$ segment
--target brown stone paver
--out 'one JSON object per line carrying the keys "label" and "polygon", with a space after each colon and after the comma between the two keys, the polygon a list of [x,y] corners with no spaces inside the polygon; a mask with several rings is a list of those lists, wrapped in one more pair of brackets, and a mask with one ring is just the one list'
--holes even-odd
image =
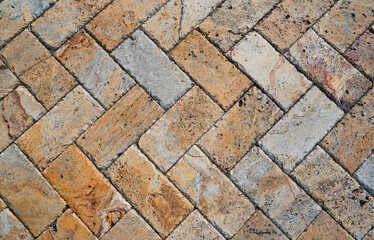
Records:
{"label": "brown stone paver", "polygon": [[0,98],[2,98],[13,90],[17,85],[18,81],[14,74],[10,71],[4,63],[0,60]]}
{"label": "brown stone paver", "polygon": [[0,232],[0,238],[3,239],[18,239],[29,240],[33,239],[31,235],[18,219],[11,213],[9,209],[6,209],[0,212],[0,227],[1,225]]}
{"label": "brown stone paver", "polygon": [[7,206],[4,201],[0,198],[0,213],[3,209],[7,208]]}

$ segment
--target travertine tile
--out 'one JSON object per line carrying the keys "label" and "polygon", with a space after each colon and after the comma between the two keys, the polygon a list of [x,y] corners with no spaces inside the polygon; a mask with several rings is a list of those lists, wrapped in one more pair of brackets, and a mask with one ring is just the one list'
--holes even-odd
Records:
{"label": "travertine tile", "polygon": [[215,7],[224,0],[212,0],[208,1],[190,0],[171,0],[156,14],[145,23],[144,27],[151,36],[159,42],[159,43],[164,49],[169,50],[181,39],[182,39],[202,21]]}
{"label": "travertine tile", "polygon": [[293,239],[297,238],[301,234],[320,212],[321,208],[301,189],[274,163],[270,159],[260,148],[254,146],[243,158],[231,172],[232,178],[249,197],[262,209]]}
{"label": "travertine tile", "polygon": [[361,239],[372,227],[374,220],[374,202],[372,197],[352,178],[336,163],[321,148],[317,146],[297,168],[292,172],[292,175],[300,185],[322,204],[332,215],[336,220],[341,222],[344,227],[357,239]]}
{"label": "travertine tile", "polygon": [[340,123],[336,125],[333,129],[322,141],[322,146],[338,160],[350,173],[354,173],[359,166],[364,162],[367,157],[369,157],[374,147],[374,130],[373,126],[374,110],[374,92],[372,89],[366,96],[362,98],[358,104],[348,113]]}
{"label": "travertine tile", "polygon": [[263,94],[257,88],[253,87],[199,140],[198,144],[208,155],[211,159],[221,167],[224,171],[228,171],[250,148],[253,143],[257,139],[263,134],[281,117],[283,113],[267,96]]}
{"label": "travertine tile", "polygon": [[342,228],[325,212],[323,210],[318,216],[315,220],[308,228],[298,239],[299,240],[353,240],[353,238]]}
{"label": "travertine tile", "polygon": [[7,208],[7,206],[4,201],[0,198],[0,213],[3,209]]}
{"label": "travertine tile", "polygon": [[302,74],[298,72],[294,66],[290,63],[280,54],[264,39],[257,32],[251,32],[232,49],[228,54],[234,61],[236,61],[243,70],[257,81],[260,86],[267,92],[281,105],[283,109],[288,110],[312,84]]}
{"label": "travertine tile", "polygon": [[56,61],[54,57],[51,56],[35,65],[21,75],[20,78],[24,83],[28,85],[41,103],[48,109],[52,107],[55,104],[67,93],[76,85],[75,79]]}
{"label": "travertine tile", "polygon": [[44,175],[49,179],[51,183],[72,208],[76,211],[78,215],[97,236],[100,237],[111,228],[112,224],[115,224],[124,213],[129,210],[131,206],[122,197],[102,174],[93,164],[75,145],[72,145],[65,151],[44,171]]}
{"label": "travertine tile", "polygon": [[58,218],[54,226],[47,229],[38,237],[38,240],[44,240],[65,239],[76,239],[93,240],[97,239],[90,231],[75,214],[71,209],[68,209]]}
{"label": "travertine tile", "polygon": [[217,240],[224,240],[225,238],[206,220],[204,218],[196,209],[168,236],[167,240],[191,239],[198,240],[210,239]]}
{"label": "travertine tile", "polygon": [[194,143],[196,141],[204,134],[222,114],[222,110],[201,90],[196,85],[184,96],[158,121],[140,138],[139,145],[142,150],[146,152],[159,168],[163,171],[167,171]]}
{"label": "travertine tile", "polygon": [[33,239],[31,235],[17,218],[11,213],[9,209],[4,209],[6,210],[0,211],[0,239],[4,239],[5,240],[9,239],[10,240],[14,239],[31,240]]}
{"label": "travertine tile", "polygon": [[245,90],[252,85],[252,82],[231,63],[227,60],[225,56],[197,31],[193,31],[174,49],[171,55],[177,63],[181,65],[183,69],[205,89],[222,105],[224,109],[228,109]]}
{"label": "travertine tile", "polygon": [[355,175],[360,183],[365,186],[372,195],[374,195],[374,153],[372,153],[370,157],[359,167],[355,173]]}
{"label": "travertine tile", "polygon": [[330,9],[313,27],[316,31],[331,43],[337,47],[342,53],[355,41],[358,36],[366,30],[374,20],[374,13],[373,15],[374,8],[372,0],[357,0],[353,1],[347,0],[341,0]]}
{"label": "travertine tile", "polygon": [[125,69],[129,70],[139,83],[147,89],[153,97],[160,101],[163,108],[170,108],[191,86],[191,81],[186,74],[179,69],[174,63],[170,61],[166,54],[159,49],[154,42],[147,37],[142,31],[138,30],[131,35],[131,37],[124,41],[112,54]]}
{"label": "travertine tile", "polygon": [[159,240],[161,239],[149,225],[137,214],[135,210],[130,210],[123,218],[119,220],[119,221],[101,240],[120,240],[124,239],[139,240]]}
{"label": "travertine tile", "polygon": [[92,33],[103,45],[107,49],[111,51],[117,46],[146,20],[160,9],[161,6],[167,2],[167,0],[116,0],[91,21],[85,28]]}
{"label": "travertine tile", "polygon": [[71,71],[76,75],[78,79],[87,90],[107,108],[108,108],[132,87],[135,83],[133,79],[115,63],[113,59],[83,30],[82,30],[77,33],[56,52],[57,58]]}
{"label": "travertine tile", "polygon": [[14,91],[7,95],[4,99],[0,101],[0,151],[4,149],[11,141],[15,139],[20,135],[45,113],[46,110],[39,104],[28,90],[22,86],[18,86]]}
{"label": "travertine tile", "polygon": [[270,240],[268,239],[277,240],[286,240],[288,239],[270,220],[263,214],[258,210],[245,224],[240,230],[231,240],[245,240],[249,239],[254,240]]}
{"label": "travertine tile", "polygon": [[374,238],[374,229],[373,229],[368,233],[367,233],[363,239],[364,240],[373,240]]}
{"label": "travertine tile", "polygon": [[310,30],[290,48],[290,54],[294,59],[295,63],[307,73],[313,81],[320,85],[327,92],[332,95],[338,104],[345,110],[350,109],[356,101],[360,99],[365,92],[372,86],[371,82],[366,78],[356,69],[350,64],[336,51],[330,46],[312,30]]}
{"label": "travertine tile", "polygon": [[286,173],[291,172],[298,162],[300,162],[327,133],[343,115],[342,111],[320,91],[319,91],[317,87],[313,87],[273,128],[261,139],[260,144],[267,153],[274,158],[277,163],[280,164]]}
{"label": "travertine tile", "polygon": [[18,81],[14,74],[6,67],[4,63],[0,60],[0,99],[1,99],[6,95],[12,91],[15,87],[17,85]]}
{"label": "travertine tile", "polygon": [[227,51],[251,29],[273,6],[279,2],[279,0],[228,0],[223,3],[221,7],[214,11],[212,15],[208,16],[199,27],[205,34],[225,52]]}
{"label": "travertine tile", "polygon": [[17,140],[22,149],[36,162],[39,168],[45,168],[48,164],[52,160],[63,151],[85,130],[94,122],[103,111],[102,107],[81,87],[79,86],[74,89],[50,111]]}
{"label": "travertine tile", "polygon": [[92,156],[95,160],[96,165],[100,168],[106,168],[133,143],[164,113],[163,109],[142,89],[137,85],[132,89],[110,109],[91,127],[78,139],[77,143]]}
{"label": "travertine tile", "polygon": [[106,174],[116,187],[132,202],[133,206],[139,210],[148,220],[159,233],[164,237],[170,233],[192,210],[193,206],[188,201],[162,173],[158,171],[154,165],[133,145],[107,169]]}
{"label": "travertine tile", "polygon": [[206,217],[221,230],[226,237],[232,237],[241,227],[254,212],[254,206],[235,186],[224,174],[219,171],[217,167],[210,162],[210,161],[198,147],[193,146],[176,164],[168,173],[171,180],[176,183],[176,186],[189,196],[192,202],[196,204],[197,206]]}
{"label": "travertine tile", "polygon": [[305,31],[310,27],[334,4],[335,0],[284,0],[268,16],[259,23],[256,28],[260,31],[275,45],[282,50],[287,49],[300,37],[304,34]]}
{"label": "travertine tile", "polygon": [[[28,227],[32,234],[36,236],[39,234],[62,213],[65,203],[56,192],[42,176],[36,168],[18,148],[13,144],[0,154],[0,190],[1,196],[6,200],[10,207]],[[0,214],[6,214],[3,210]]]}

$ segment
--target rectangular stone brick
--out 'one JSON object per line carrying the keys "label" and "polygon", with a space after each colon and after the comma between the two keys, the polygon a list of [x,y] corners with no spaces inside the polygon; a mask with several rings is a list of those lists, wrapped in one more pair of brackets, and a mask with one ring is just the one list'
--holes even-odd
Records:
{"label": "rectangular stone brick", "polygon": [[339,119],[343,117],[343,112],[316,87],[313,87],[273,128],[261,139],[260,144],[264,150],[268,155],[272,156],[277,163],[281,166],[286,173],[289,173],[314,147],[327,133],[335,124]]}
{"label": "rectangular stone brick", "polygon": [[284,110],[288,110],[307,90],[312,84],[302,74],[298,72],[294,66],[290,63],[280,54],[264,39],[257,32],[251,32],[234,47],[228,54],[233,60],[237,62],[242,69],[248,74],[267,92],[279,103]]}
{"label": "rectangular stone brick", "polygon": [[56,157],[63,151],[84,131],[102,114],[103,109],[80,85],[74,89],[50,111],[17,140],[22,149],[36,162],[39,168],[44,168]]}
{"label": "rectangular stone brick", "polygon": [[48,109],[49,109],[55,104],[77,84],[74,78],[56,61],[54,57],[51,56],[35,65],[21,75],[20,74],[20,78],[24,83],[28,85],[41,103]]}
{"label": "rectangular stone brick", "polygon": [[167,240],[191,239],[198,240],[210,239],[219,240],[224,240],[225,238],[206,220],[204,218],[196,209],[168,236]]}
{"label": "rectangular stone brick", "polygon": [[344,110],[349,110],[362,96],[372,85],[370,81],[366,78],[337,52],[322,39],[313,31],[309,30],[306,34],[295,43],[290,49],[290,53],[296,64],[306,72],[314,82],[321,86],[327,93],[329,93]]}
{"label": "rectangular stone brick", "polygon": [[349,231],[355,238],[360,239],[371,229],[374,222],[374,202],[372,197],[346,172],[326,153],[318,146],[317,146],[300,165],[298,165],[292,173],[292,175],[300,185],[310,193],[312,197],[318,200],[321,205],[325,207],[327,211]]}
{"label": "rectangular stone brick", "polygon": [[0,211],[0,239],[10,239],[8,240],[14,239],[31,240],[33,239],[31,235],[18,219],[11,213],[9,209],[7,209],[3,211]]}
{"label": "rectangular stone brick", "polygon": [[94,97],[100,101],[105,108],[108,108],[131,88],[135,83],[133,79],[115,63],[113,59],[83,30],[77,33],[56,52],[57,57],[68,69],[74,73],[82,84]]}
{"label": "rectangular stone brick", "polygon": [[92,33],[103,45],[107,49],[111,51],[116,47],[135,30],[146,20],[157,12],[168,0],[116,0],[94,18],[85,28]]}
{"label": "rectangular stone brick", "polygon": [[201,90],[196,85],[185,95],[168,111],[164,114],[162,118],[158,121],[140,138],[139,145],[140,147],[163,172],[167,171],[214,123],[223,113],[221,109]]}
{"label": "rectangular stone brick", "polygon": [[148,220],[153,227],[160,233],[162,237],[166,236],[192,211],[193,207],[188,201],[166,177],[160,172],[156,168],[137,148],[133,145],[107,169],[106,174],[116,187],[130,200],[134,207],[138,209]]}
{"label": "rectangular stone brick", "polygon": [[133,143],[164,113],[163,109],[142,89],[137,85],[132,89],[110,109],[78,139],[77,143],[95,159],[96,165],[100,168],[106,168]]}
{"label": "rectangular stone brick", "polygon": [[227,237],[232,237],[248,219],[254,212],[254,206],[235,186],[224,174],[220,172],[216,166],[211,162],[197,146],[194,146],[169,170],[168,175],[173,182],[175,182],[177,187],[187,194],[190,199],[211,222]]}
{"label": "rectangular stone brick", "polygon": [[[65,203],[57,193],[43,177],[39,171],[36,168],[18,148],[13,144],[0,154],[0,189],[1,197],[5,199],[9,205],[9,206],[22,221],[26,224],[33,235],[37,236],[62,213]],[[0,214],[6,214],[6,211],[2,211]],[[0,235],[3,233],[0,226]]]}
{"label": "rectangular stone brick", "polygon": [[199,141],[198,144],[205,153],[217,164],[225,171],[227,171],[233,167],[236,163],[250,148],[255,141],[257,139],[269,129],[281,117],[283,113],[267,96],[263,94],[257,88],[253,87],[203,136]]}
{"label": "rectangular stone brick", "polygon": [[357,0],[353,1],[345,0],[341,0],[330,9],[313,27],[316,31],[328,41],[337,47],[339,51],[344,52],[356,39],[356,38],[366,30],[374,20],[374,13],[373,15],[374,8],[372,0]]}
{"label": "rectangular stone brick", "polygon": [[232,178],[249,197],[251,199],[279,225],[292,239],[296,239],[308,226],[320,212],[321,208],[301,189],[273,162],[269,158],[260,148],[254,146],[235,167],[231,172]]}
{"label": "rectangular stone brick", "polygon": [[279,0],[227,0],[209,16],[207,17],[199,27],[205,34],[225,52],[226,52],[250,30],[273,6],[279,2]]}
{"label": "rectangular stone brick", "polygon": [[335,0],[284,0],[264,19],[255,28],[260,31],[274,44],[280,49],[283,50],[287,49],[300,37],[334,4]]}
{"label": "rectangular stone brick", "polygon": [[97,236],[100,237],[111,228],[112,224],[115,224],[118,220],[117,215],[123,216],[131,207],[94,165],[74,144],[67,149],[44,171],[44,175],[49,179],[51,183],[72,208],[76,211],[78,215]]}
{"label": "rectangular stone brick", "polygon": [[131,37],[124,41],[112,54],[125,69],[129,70],[139,83],[146,88],[155,99],[159,101],[161,106],[166,109],[170,108],[191,86],[191,81],[186,74],[179,69],[168,57],[165,53],[160,50],[142,31],[138,30],[131,35]]}
{"label": "rectangular stone brick", "polygon": [[372,89],[366,96],[362,98],[358,104],[348,113],[340,123],[336,125],[333,129],[322,141],[322,146],[340,162],[350,173],[354,173],[359,166],[364,162],[367,157],[369,157],[374,147],[374,130],[373,126],[374,112],[374,92]]}
{"label": "rectangular stone brick", "polygon": [[181,65],[182,69],[188,73],[193,78],[217,100],[224,109],[228,109],[239,97],[247,89],[252,85],[252,82],[231,63],[226,58],[224,55],[204,38],[202,34],[197,31],[193,31],[172,51],[171,55],[177,63]]}
{"label": "rectangular stone brick", "polygon": [[208,1],[190,0],[171,0],[158,12],[144,24],[145,30],[167,51],[171,49],[178,41],[182,39],[200,23],[216,6],[220,4],[224,0],[212,0]]}
{"label": "rectangular stone brick", "polygon": [[15,76],[0,59],[0,99],[1,99],[9,93],[17,86],[18,80]]}
{"label": "rectangular stone brick", "polygon": [[355,175],[360,183],[373,195],[374,195],[374,152],[357,170],[355,173]]}

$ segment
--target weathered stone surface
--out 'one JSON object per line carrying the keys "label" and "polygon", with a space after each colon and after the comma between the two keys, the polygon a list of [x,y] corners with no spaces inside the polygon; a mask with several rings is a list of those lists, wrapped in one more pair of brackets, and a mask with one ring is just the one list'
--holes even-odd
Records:
{"label": "weathered stone surface", "polygon": [[232,49],[228,54],[234,61],[236,61],[243,70],[257,81],[260,86],[267,92],[281,105],[283,109],[288,110],[306,91],[312,84],[302,74],[298,72],[294,66],[290,63],[280,54],[264,39],[257,32],[251,32]]}
{"label": "weathered stone surface", "polygon": [[133,79],[115,63],[113,59],[83,30],[77,33],[56,52],[57,58],[70,70],[74,73],[85,88],[97,99],[102,103],[104,107],[108,108],[132,87],[135,83]]}
{"label": "weathered stone surface", "polygon": [[374,152],[361,166],[355,173],[355,175],[358,179],[359,182],[365,186],[372,195],[374,195]]}
{"label": "weathered stone surface", "polygon": [[373,32],[367,31],[365,34],[358,38],[348,50],[345,54],[345,56],[364,70],[364,72],[374,78],[374,34]]}
{"label": "weathered stone surface", "polygon": [[56,224],[52,227],[50,227],[43,232],[43,234],[38,237],[38,240],[43,240],[66,239],[76,239],[93,240],[97,239],[75,214],[71,209],[68,209],[57,219]]}
{"label": "weathered stone surface", "polygon": [[142,150],[146,152],[159,168],[163,171],[167,171],[202,135],[206,131],[210,128],[213,124],[222,114],[222,110],[201,90],[196,85],[185,95],[158,121],[140,138],[139,145]]}
{"label": "weathered stone surface", "polygon": [[167,174],[173,182],[175,182],[178,188],[189,196],[190,200],[196,205],[207,218],[221,230],[226,237],[232,237],[240,228],[245,222],[254,212],[254,206],[235,186],[224,174],[219,171],[217,167],[210,162],[210,161],[198,147],[193,146],[176,164]]}
{"label": "weathered stone surface", "polygon": [[139,210],[148,220],[159,233],[164,237],[170,233],[192,210],[193,206],[188,201],[162,173],[158,171],[154,165],[133,145],[107,169],[106,173],[116,187],[132,202],[133,206]]}
{"label": "weathered stone surface", "polygon": [[295,43],[290,49],[290,53],[294,59],[295,63],[301,67],[310,77],[315,82],[321,86],[327,92],[332,95],[338,104],[345,110],[350,109],[356,101],[360,99],[365,92],[372,86],[371,82],[366,78],[356,69],[350,64],[336,51],[330,46],[312,30],[309,30],[306,34]]}
{"label": "weathered stone surface", "polygon": [[142,31],[138,30],[131,35],[131,37],[124,41],[112,54],[125,69],[129,70],[139,83],[147,89],[154,98],[158,100],[163,108],[170,108],[191,86],[191,81],[186,74],[179,69],[174,63],[170,61],[166,54],[161,51]]}
{"label": "weathered stone surface", "polygon": [[17,218],[11,213],[9,209],[4,209],[6,210],[0,211],[0,239],[9,240],[15,239],[31,240],[33,239],[31,235]]}
{"label": "weathered stone surface", "polygon": [[149,225],[137,214],[135,210],[130,210],[105,236],[101,240],[120,240],[124,239],[139,240],[159,240],[161,239]]}
{"label": "weathered stone surface", "polygon": [[193,78],[217,100],[224,109],[228,109],[239,96],[252,85],[252,82],[231,63],[227,60],[225,56],[197,31],[193,31],[174,49],[171,55],[178,64]]}
{"label": "weathered stone surface", "polygon": [[336,220],[341,222],[344,227],[357,239],[361,239],[372,227],[374,220],[374,202],[372,197],[346,172],[325,153],[318,145],[308,156],[292,173],[292,175],[300,185],[310,193],[312,197],[318,200]]}
{"label": "weathered stone surface", "polygon": [[282,50],[289,48],[298,38],[302,36],[305,31],[311,26],[334,4],[335,0],[283,0],[269,16],[262,20],[256,28],[260,31],[275,45]]}
{"label": "weathered stone surface", "polygon": [[3,209],[7,208],[7,206],[4,201],[0,198],[0,213]]}
{"label": "weathered stone surface", "polygon": [[10,69],[18,75],[29,68],[36,64],[42,60],[50,56],[50,54],[48,51],[28,29],[25,29],[24,31],[3,48],[0,52],[0,56],[7,62]]}
{"label": "weathered stone surface", "polygon": [[373,240],[374,238],[374,229],[373,229],[368,233],[367,233],[363,239],[364,240]]}
{"label": "weathered stone surface", "polygon": [[267,96],[263,94],[257,88],[253,87],[199,140],[198,144],[202,149],[216,163],[226,172],[248,151],[253,143],[263,134],[281,117],[283,113]]}
{"label": "weathered stone surface", "polygon": [[48,109],[52,107],[55,104],[68,92],[76,85],[76,81],[55,59],[55,58],[51,56],[35,65],[21,75],[20,78],[24,83],[28,85],[35,94],[39,101]]}
{"label": "weathered stone surface", "polygon": [[63,151],[85,130],[92,124],[103,111],[102,107],[80,86],[79,86],[74,89],[39,121],[35,124],[24,134],[17,140],[22,149],[36,162],[39,168],[45,168],[47,164]]}
{"label": "weathered stone surface", "polygon": [[182,39],[192,30],[219,4],[224,0],[212,0],[208,1],[190,0],[171,0],[156,14],[145,23],[144,27],[151,36],[158,41],[161,46],[166,50],[170,50],[180,39]]}
{"label": "weathered stone surface", "polygon": [[132,89],[110,109],[91,127],[78,139],[77,143],[93,157],[96,161],[96,165],[100,168],[106,168],[133,143],[164,113],[163,109],[142,89],[137,85]]}
{"label": "weathered stone surface", "polygon": [[331,132],[326,136],[322,142],[322,146],[338,160],[350,173],[354,173],[359,166],[364,162],[367,157],[369,157],[374,147],[374,130],[373,126],[374,122],[374,92],[372,89],[366,96],[362,98],[358,104],[349,112],[339,124],[335,126]]}
{"label": "weathered stone surface", "polygon": [[308,228],[298,239],[299,240],[353,240],[353,238],[342,228],[325,212],[323,210],[316,219]]}
{"label": "weathered stone surface", "polygon": [[4,63],[0,60],[0,99],[1,99],[10,92],[14,89],[18,82],[17,78],[16,78],[10,70],[6,67]]}
{"label": "weathered stone surface", "polygon": [[333,6],[331,10],[326,13],[313,27],[316,31],[331,43],[337,47],[342,53],[355,41],[358,36],[366,30],[374,20],[374,8],[372,0],[357,0],[353,1],[345,0],[341,0]]}
{"label": "weathered stone surface", "polygon": [[[13,144],[0,154],[0,190],[1,196],[6,200],[10,207],[30,229],[31,233],[35,236],[39,234],[62,213],[65,203],[43,177],[40,173],[20,150]],[[3,210],[0,214],[6,214]]]}
{"label": "weathered stone surface", "polygon": [[94,165],[75,145],[72,145],[64,152],[44,171],[44,175],[49,179],[51,183],[72,208],[76,211],[78,215],[97,236],[100,237],[111,228],[111,225],[117,222],[131,207],[122,197],[102,174]]}
{"label": "weathered stone surface", "polygon": [[301,234],[320,212],[321,208],[280,169],[276,164],[272,162],[260,148],[254,146],[243,158],[231,172],[232,178],[249,197],[261,208],[293,239],[297,238]]}
{"label": "weathered stone surface", "polygon": [[161,6],[167,2],[167,0],[120,0],[116,0],[91,21],[85,28],[92,33],[103,45],[107,49],[110,51],[116,47],[145,21],[159,10]]}
{"label": "weathered stone surface", "polygon": [[227,51],[251,29],[273,6],[279,2],[278,0],[230,0],[224,2],[213,14],[206,18],[199,27],[205,34],[225,52]]}
{"label": "weathered stone surface", "polygon": [[225,238],[206,220],[204,218],[196,209],[168,236],[167,240],[193,239],[196,240],[212,239],[213,240],[224,240]]}
{"label": "weathered stone surface", "polygon": [[288,239],[270,220],[263,214],[258,210],[245,224],[240,230],[231,240],[249,240],[247,239],[256,240],[270,240],[268,239],[277,240],[286,240]]}
{"label": "weathered stone surface", "polygon": [[0,101],[0,151],[4,149],[9,143],[20,135],[45,113],[46,110],[39,104],[27,89],[22,86],[18,86],[14,91],[7,95],[4,99]]}

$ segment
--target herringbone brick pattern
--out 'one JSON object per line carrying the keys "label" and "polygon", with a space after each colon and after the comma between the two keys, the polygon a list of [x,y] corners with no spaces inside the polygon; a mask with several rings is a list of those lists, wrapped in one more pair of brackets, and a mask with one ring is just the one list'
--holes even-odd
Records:
{"label": "herringbone brick pattern", "polygon": [[197,239],[320,240],[374,240],[374,89],[374,2],[369,0],[57,0],[0,0],[0,239],[67,239],[192,240]]}

